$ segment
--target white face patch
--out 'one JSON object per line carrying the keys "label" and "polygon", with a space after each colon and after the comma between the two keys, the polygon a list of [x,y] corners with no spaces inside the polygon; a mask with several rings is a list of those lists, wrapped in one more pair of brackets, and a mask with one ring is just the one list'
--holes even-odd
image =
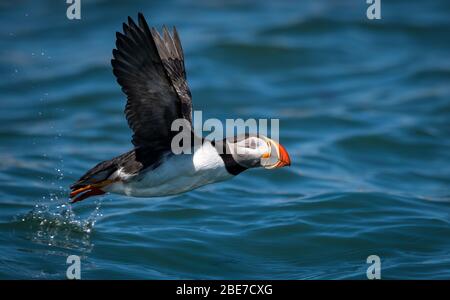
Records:
{"label": "white face patch", "polygon": [[251,155],[256,156],[261,155],[269,151],[269,149],[268,145],[264,139],[257,137],[250,137],[229,146],[234,146],[237,155]]}
{"label": "white face patch", "polygon": [[242,140],[235,143],[227,142],[230,150],[231,150],[234,160],[243,166],[248,168],[260,166],[261,158],[265,155],[270,152],[270,146],[266,140],[259,137],[253,136]]}
{"label": "white face patch", "polygon": [[273,142],[269,141],[267,141],[268,147],[269,149],[267,153],[261,159],[261,166],[267,169],[271,169],[275,167],[279,161],[279,157],[280,157],[278,145]]}

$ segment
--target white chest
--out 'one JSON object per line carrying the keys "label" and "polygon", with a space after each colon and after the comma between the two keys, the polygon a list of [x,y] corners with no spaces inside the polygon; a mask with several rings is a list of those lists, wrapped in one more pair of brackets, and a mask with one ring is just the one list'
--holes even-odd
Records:
{"label": "white chest", "polygon": [[139,179],[133,180],[126,183],[120,182],[110,185],[107,191],[139,197],[153,197],[177,194],[191,190],[207,184],[225,180],[234,176],[227,172],[223,161],[213,146],[209,143],[206,143],[191,155],[184,154],[171,156],[157,168],[147,172],[142,176],[138,176]]}

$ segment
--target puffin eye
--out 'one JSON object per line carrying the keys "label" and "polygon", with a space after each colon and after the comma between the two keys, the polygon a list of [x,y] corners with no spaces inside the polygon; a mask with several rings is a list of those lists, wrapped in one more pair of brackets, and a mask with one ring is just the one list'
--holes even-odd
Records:
{"label": "puffin eye", "polygon": [[252,149],[256,149],[257,146],[255,140],[253,139],[251,139],[249,143],[249,147]]}

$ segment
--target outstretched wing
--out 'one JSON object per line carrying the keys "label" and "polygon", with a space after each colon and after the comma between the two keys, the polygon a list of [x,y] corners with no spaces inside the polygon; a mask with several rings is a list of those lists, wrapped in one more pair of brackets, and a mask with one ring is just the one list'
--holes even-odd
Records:
{"label": "outstretched wing", "polygon": [[128,100],[125,109],[125,114],[129,125],[133,132],[132,142],[135,146],[150,147],[155,151],[166,149],[170,149],[170,145],[173,134],[170,129],[173,121],[178,118],[185,118],[190,121],[192,108],[191,95],[186,80],[183,55],[178,35],[175,30],[172,38],[165,28],[163,35],[164,39],[160,37],[154,29],[150,30],[143,15],[138,13],[139,26],[129,17],[128,24],[123,23],[123,33],[117,32],[116,49],[113,50],[113,57],[111,61],[113,68],[113,72],[126,95]]}
{"label": "outstretched wing", "polygon": [[175,89],[181,102],[181,112],[184,118],[191,122],[192,112],[192,106],[191,93],[187,84],[184,60],[184,55],[178,33],[174,26],[172,36],[164,25],[162,37],[155,28],[151,27],[151,32],[159,53],[160,57],[173,86]]}

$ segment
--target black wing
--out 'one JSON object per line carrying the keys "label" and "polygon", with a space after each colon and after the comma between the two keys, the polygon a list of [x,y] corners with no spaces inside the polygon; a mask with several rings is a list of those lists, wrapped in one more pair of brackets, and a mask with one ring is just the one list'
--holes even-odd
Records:
{"label": "black wing", "polygon": [[172,37],[165,26],[163,26],[163,36],[160,35],[156,29],[152,27],[151,32],[163,64],[172,84],[176,91],[181,102],[181,112],[184,118],[191,122],[192,106],[191,93],[187,84],[183,52],[178,33],[175,27],[173,27],[173,33]]}
{"label": "black wing", "polygon": [[113,68],[113,72],[126,95],[128,100],[125,109],[125,113],[129,126],[134,132],[132,142],[135,146],[144,147],[150,147],[155,151],[166,149],[170,149],[170,145],[173,134],[170,129],[173,121],[178,118],[184,118],[190,121],[192,108],[191,95],[186,80],[183,55],[178,35],[174,29],[173,39],[165,28],[163,40],[154,29],[150,30],[143,15],[138,13],[139,27],[129,16],[127,24],[123,23],[123,33],[117,32],[116,49],[113,50],[113,57],[111,61]]}

